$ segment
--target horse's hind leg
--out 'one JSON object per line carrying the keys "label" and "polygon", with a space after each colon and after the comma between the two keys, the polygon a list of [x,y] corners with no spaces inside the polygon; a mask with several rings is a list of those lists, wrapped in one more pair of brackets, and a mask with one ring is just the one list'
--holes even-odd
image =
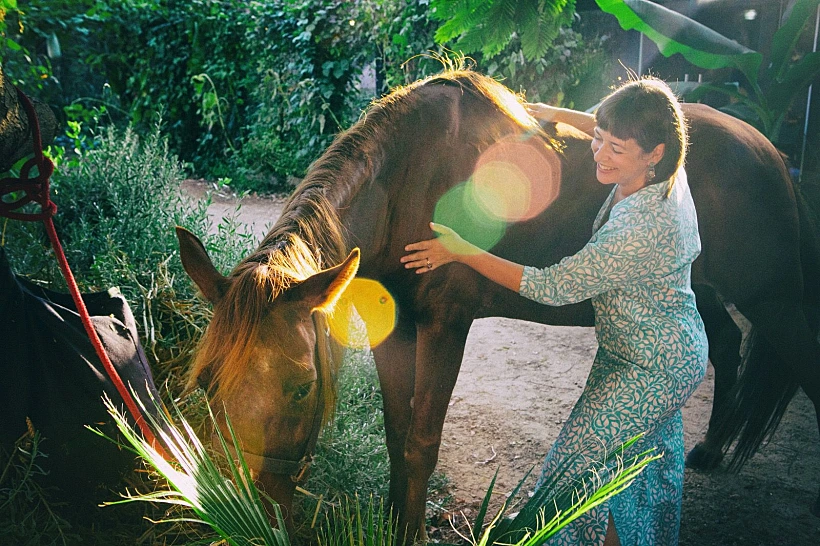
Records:
{"label": "horse's hind leg", "polygon": [[690,451],[686,459],[687,466],[699,470],[711,470],[718,466],[723,457],[722,445],[714,432],[724,413],[729,394],[736,382],[738,369],[740,364],[740,352],[742,333],[722,302],[711,287],[704,285],[692,286],[696,294],[698,309],[704,322],[709,344],[709,358],[715,371],[713,402],[709,425],[705,438]]}
{"label": "horse's hind leg", "polygon": [[400,317],[397,326],[389,337],[373,349],[383,400],[386,440],[390,463],[389,500],[395,514],[401,514],[405,508],[408,475],[404,451],[412,413],[411,404],[414,387],[416,349],[416,330],[415,323],[404,321]]}

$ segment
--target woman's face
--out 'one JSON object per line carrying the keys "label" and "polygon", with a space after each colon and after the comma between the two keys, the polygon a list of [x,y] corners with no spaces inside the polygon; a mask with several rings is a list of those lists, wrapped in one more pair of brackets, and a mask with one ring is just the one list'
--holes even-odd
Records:
{"label": "woman's face", "polygon": [[644,152],[635,139],[619,139],[603,129],[596,126],[591,146],[596,164],[596,173],[598,181],[603,184],[618,184],[621,188],[621,195],[625,197],[644,187],[647,183],[647,171],[650,162],[657,164],[663,156],[664,144],[659,144],[651,153]]}

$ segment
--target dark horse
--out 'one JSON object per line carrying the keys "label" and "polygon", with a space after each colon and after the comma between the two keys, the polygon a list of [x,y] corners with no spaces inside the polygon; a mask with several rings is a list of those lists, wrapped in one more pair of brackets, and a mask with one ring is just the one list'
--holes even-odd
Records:
{"label": "dark horse", "polygon": [[[282,216],[257,249],[226,277],[218,273],[196,237],[179,228],[183,266],[214,306],[214,316],[198,352],[191,379],[209,388],[215,409],[226,408],[263,487],[286,507],[321,422],[332,407],[333,360],[324,315],[354,275],[380,280],[397,302],[397,323],[390,337],[373,349],[383,394],[387,443],[391,463],[390,498],[410,534],[423,539],[427,482],[436,465],[445,416],[473,319],[498,315],[556,325],[594,325],[590,302],[560,307],[541,306],[495,285],[456,263],[419,277],[399,264],[405,244],[431,237],[428,225],[446,192],[472,177],[479,166],[520,163],[503,172],[536,173],[531,189],[536,196],[504,230],[491,252],[519,263],[545,267],[580,249],[590,237],[593,219],[609,190],[596,181],[588,136],[562,124],[540,128],[517,96],[495,81],[469,71],[451,71],[405,87],[374,103],[351,129],[340,135],[313,167],[287,203]],[[774,428],[799,384],[817,407],[820,402],[820,348],[816,337],[820,251],[776,149],[752,127],[707,107],[695,104],[684,107],[691,127],[691,153],[686,167],[698,214],[704,251],[693,266],[693,282],[710,341],[710,356],[716,371],[715,403],[709,433],[690,458],[691,465],[717,465],[730,443],[739,437],[737,458],[747,459]],[[756,334],[739,379],[741,332],[725,308],[731,302],[753,325]]]}

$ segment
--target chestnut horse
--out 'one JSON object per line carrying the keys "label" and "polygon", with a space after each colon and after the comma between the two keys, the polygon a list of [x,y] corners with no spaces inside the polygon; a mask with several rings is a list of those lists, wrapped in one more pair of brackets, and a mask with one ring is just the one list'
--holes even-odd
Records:
{"label": "chestnut horse", "polygon": [[[588,136],[562,124],[539,127],[519,98],[498,82],[469,71],[450,71],[400,89],[372,104],[352,128],[340,135],[311,168],[262,244],[226,277],[216,271],[202,245],[191,233],[178,228],[183,264],[204,295],[214,303],[214,315],[195,359],[191,379],[209,388],[215,410],[226,408],[260,484],[287,508],[321,425],[332,407],[335,366],[324,317],[355,274],[380,281],[397,303],[396,324],[390,336],[373,350],[383,395],[387,445],[390,458],[390,499],[409,535],[424,539],[426,488],[437,461],[443,424],[472,321],[480,317],[501,316],[557,325],[594,325],[590,302],[558,307],[538,305],[492,283],[460,264],[449,264],[421,277],[401,267],[405,244],[431,237],[428,224],[435,216],[465,234],[471,211],[447,209],[467,199],[462,182],[483,179],[498,192],[486,200],[492,208],[507,193],[530,192],[498,214],[507,221],[491,251],[514,262],[545,267],[580,249],[590,238],[593,218],[610,190],[596,181]],[[693,283],[710,342],[710,357],[716,371],[715,403],[707,437],[689,456],[690,465],[714,467],[735,439],[739,439],[734,461],[743,463],[776,426],[796,388],[801,385],[816,406],[820,403],[820,346],[816,338],[820,261],[818,242],[795,195],[783,161],[769,142],[751,126],[705,106],[684,105],[691,128],[691,150],[686,168],[698,214],[703,251],[693,266]],[[741,362],[741,332],[725,308],[731,302],[753,325],[752,345]],[[473,227],[483,228],[486,222],[472,220]]]}

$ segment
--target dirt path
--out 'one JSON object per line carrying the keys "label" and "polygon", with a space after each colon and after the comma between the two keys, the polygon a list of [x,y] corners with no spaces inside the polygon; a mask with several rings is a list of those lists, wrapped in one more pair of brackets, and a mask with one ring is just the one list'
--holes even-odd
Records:
{"label": "dirt path", "polygon": [[[445,427],[438,469],[450,477],[452,502],[446,507],[455,512],[474,510],[498,468],[497,504],[530,468],[538,467],[583,387],[596,347],[594,332],[588,328],[553,327],[512,320],[495,318],[478,320],[471,329],[462,370],[451,401]],[[801,391],[795,398],[774,438],[738,475],[719,471],[709,474],[686,472],[680,546],[820,546],[820,520],[808,513],[820,483],[820,445],[813,407]],[[688,451],[702,436],[707,425],[712,399],[713,377],[711,366],[706,379],[684,408],[685,440]],[[239,215],[261,237],[271,219],[277,217],[283,201],[250,196],[243,200]],[[216,196],[211,209],[216,219],[235,210],[237,202],[229,196]],[[192,195],[201,196],[206,186],[188,182],[184,188]],[[442,512],[432,505],[433,513]]]}

